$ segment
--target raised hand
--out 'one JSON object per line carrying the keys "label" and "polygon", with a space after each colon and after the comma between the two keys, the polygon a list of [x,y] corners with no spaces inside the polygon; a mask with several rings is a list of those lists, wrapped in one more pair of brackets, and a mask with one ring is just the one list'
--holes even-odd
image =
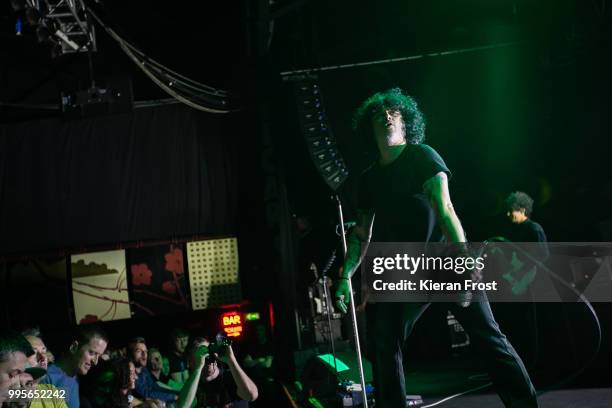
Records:
{"label": "raised hand", "polygon": [[219,349],[218,358],[219,360],[228,365],[234,356],[234,353],[232,348],[230,344],[227,346],[222,347]]}
{"label": "raised hand", "polygon": [[204,367],[206,358],[209,354],[209,350],[207,346],[203,345],[199,345],[201,346],[198,346],[195,352],[195,359],[196,367],[200,369]]}

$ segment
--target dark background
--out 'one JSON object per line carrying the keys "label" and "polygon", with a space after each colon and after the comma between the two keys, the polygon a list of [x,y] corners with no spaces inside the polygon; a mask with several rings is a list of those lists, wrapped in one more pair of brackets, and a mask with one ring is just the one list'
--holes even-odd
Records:
{"label": "dark background", "polygon": [[[67,120],[56,109],[61,91],[87,88],[90,79],[86,55],[70,55],[52,59],[46,46],[37,43],[31,30],[18,37],[13,34],[17,15],[6,1],[0,7],[0,210],[1,251],[7,261],[148,242],[234,234],[239,239],[243,293],[252,302],[274,300],[286,333],[294,333],[293,312],[297,299],[305,297],[304,284],[313,280],[305,267],[311,259],[321,266],[337,244],[335,208],[330,193],[312,165],[300,131],[290,85],[281,81],[280,71],[389,59],[512,42],[506,47],[325,71],[318,74],[332,128],[351,174],[341,191],[348,219],[353,218],[351,192],[358,174],[371,159],[349,131],[352,112],[371,92],[399,85],[417,99],[427,119],[427,142],[441,153],[454,174],[451,184],[453,201],[471,241],[497,235],[503,223],[502,199],[512,190],[526,190],[536,201],[533,218],[544,226],[550,241],[611,241],[612,177],[607,168],[610,156],[610,12],[607,2],[478,0],[392,1],[294,1],[179,2],[111,1],[89,2],[106,22],[151,57],[190,78],[230,91],[240,111],[224,115],[205,114],[181,105],[140,108],[126,114]],[[110,76],[131,77],[136,102],[168,97],[135,67],[103,30],[97,26],[98,51],[93,57],[94,77],[101,80]],[[566,364],[577,367],[593,352],[593,330],[582,311],[564,311],[559,312],[561,337],[550,346],[560,355],[574,355]],[[597,304],[604,329],[601,357],[575,384],[600,385],[607,381],[596,375],[597,370],[610,370],[609,304]],[[424,334],[412,341],[414,354],[426,359],[439,355],[421,339],[440,321],[440,313],[432,313],[421,322]],[[287,334],[286,351],[295,349],[296,338]]]}

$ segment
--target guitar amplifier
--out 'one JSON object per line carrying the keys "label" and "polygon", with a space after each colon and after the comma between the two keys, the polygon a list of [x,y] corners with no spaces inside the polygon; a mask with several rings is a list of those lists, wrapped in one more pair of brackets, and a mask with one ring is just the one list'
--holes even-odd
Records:
{"label": "guitar amplifier", "polygon": [[[358,386],[356,390],[344,391],[339,394],[342,400],[342,407],[361,407],[362,406],[363,397],[360,384],[353,384]],[[406,395],[406,407],[418,407],[423,405],[424,401],[420,395]],[[368,406],[375,406],[375,401],[373,396],[374,388],[370,384],[366,384],[366,393],[368,400]]]}
{"label": "guitar amplifier", "polygon": [[331,337],[336,341],[342,340],[341,323],[342,323],[340,319],[331,318],[331,334],[330,331],[330,326],[328,320],[323,316],[319,316],[314,318],[314,322],[315,344],[324,344],[329,343]]}

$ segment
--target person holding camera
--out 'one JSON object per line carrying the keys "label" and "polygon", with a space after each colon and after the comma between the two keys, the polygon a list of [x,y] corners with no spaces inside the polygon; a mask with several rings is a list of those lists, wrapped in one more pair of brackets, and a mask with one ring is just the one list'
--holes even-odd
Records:
{"label": "person holding camera", "polygon": [[249,406],[248,402],[256,399],[258,395],[257,387],[240,366],[234,353],[230,342],[226,339],[218,340],[212,343],[203,338],[195,339],[187,355],[191,356],[189,361],[190,369],[189,377],[182,390],[176,405],[180,408],[205,407],[241,408]]}

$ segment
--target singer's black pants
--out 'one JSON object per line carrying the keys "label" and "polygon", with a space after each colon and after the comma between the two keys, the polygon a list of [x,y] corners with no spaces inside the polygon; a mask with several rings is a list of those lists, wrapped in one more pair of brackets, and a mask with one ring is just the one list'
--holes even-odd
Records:
{"label": "singer's black pants", "polygon": [[[375,391],[376,408],[404,408],[406,395],[405,381],[402,360],[402,347],[418,319],[430,303],[374,303],[367,306],[367,320],[368,356],[372,360]],[[536,393],[521,359],[501,331],[493,316],[489,303],[485,299],[481,302],[472,302],[466,309],[453,303],[447,303],[448,308],[459,321],[470,336],[471,344],[477,355],[482,357],[495,388],[507,408],[526,408],[537,407]]]}

